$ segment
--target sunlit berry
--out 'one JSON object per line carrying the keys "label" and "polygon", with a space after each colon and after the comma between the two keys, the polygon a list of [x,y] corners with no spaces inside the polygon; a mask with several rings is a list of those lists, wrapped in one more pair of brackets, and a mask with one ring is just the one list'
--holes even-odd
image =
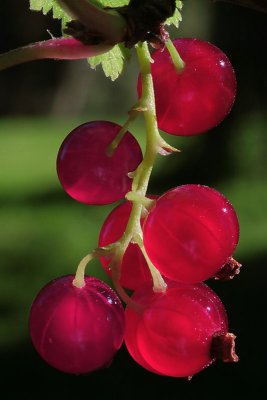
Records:
{"label": "sunlit berry", "polygon": [[57,171],[60,182],[66,192],[77,201],[89,204],[106,204],[114,202],[124,197],[131,188],[132,181],[127,174],[133,172],[142,160],[142,154],[140,146],[134,137],[128,131],[112,154],[108,153],[109,146],[120,130],[120,126],[112,122],[104,121],[92,121],[84,124],[74,129],[66,138],[60,147],[57,159]]}
{"label": "sunlit berry", "polygon": [[168,191],[158,199],[148,215],[143,225],[144,245],[148,255],[155,266],[163,275],[173,280],[188,283],[200,282],[214,276],[231,258],[239,239],[239,224],[234,208],[222,194],[207,186],[190,184],[177,187]]}
{"label": "sunlit berry", "polygon": [[[152,57],[154,62],[151,66],[155,95],[157,120],[159,128],[168,133],[179,136],[196,135],[207,131],[219,124],[231,110],[236,94],[236,80],[233,68],[228,58],[219,48],[208,42],[199,39],[185,38],[173,40],[174,45],[178,51],[185,64],[184,70],[177,72],[167,49],[155,51]],[[139,77],[138,88],[138,93],[140,98],[142,90],[141,80]]]}
{"label": "sunlit berry", "polygon": [[[143,286],[134,293],[132,299],[141,306],[141,310],[127,306],[125,314],[126,325],[125,342],[128,350],[137,363],[152,372],[173,377],[189,377],[201,371],[213,362],[215,358],[211,353],[213,337],[224,336],[228,331],[228,324],[226,312],[218,296],[203,283],[192,285],[182,284],[174,282],[168,282],[168,287],[165,293],[155,293],[150,285]],[[236,358],[230,361],[237,361],[237,355]]]}
{"label": "sunlit berry", "polygon": [[29,321],[30,334],[34,345],[41,357],[50,365],[63,372],[77,374],[85,374],[106,366],[110,363],[122,343],[124,336],[124,312],[120,301],[114,291],[103,282],[93,277],[85,276],[85,287],[78,288],[73,285],[74,275],[68,275],[53,280],[41,290],[32,304]]}

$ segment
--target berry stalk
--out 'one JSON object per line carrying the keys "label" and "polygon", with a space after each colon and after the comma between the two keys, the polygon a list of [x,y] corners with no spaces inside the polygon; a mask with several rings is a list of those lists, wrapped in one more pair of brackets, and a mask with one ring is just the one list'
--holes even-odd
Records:
{"label": "berry stalk", "polygon": [[112,156],[114,152],[117,148],[124,136],[127,131],[130,124],[137,116],[138,112],[134,109],[130,110],[128,119],[127,120],[124,124],[115,138],[112,142],[108,147],[106,151],[106,153],[110,156]]}
{"label": "berry stalk", "polygon": [[[151,57],[148,48],[147,43],[138,43],[136,47],[138,59],[139,63],[143,89],[142,96],[139,102],[138,109],[143,112],[145,121],[147,138],[145,154],[143,160],[135,172],[132,187],[132,193],[137,194],[132,199],[133,206],[126,229],[122,237],[116,254],[111,263],[113,271],[114,282],[118,281],[120,266],[123,256],[129,244],[132,240],[136,241],[142,251],[144,250],[143,243],[143,236],[140,221],[143,208],[142,202],[140,198],[145,197],[150,177],[156,157],[161,146],[161,138],[158,130],[156,116],[154,92],[150,66]],[[161,276],[151,262],[149,262],[149,268],[151,272],[155,291],[166,291],[166,285]]]}
{"label": "berry stalk", "polygon": [[185,66],[185,64],[178,52],[172,41],[169,39],[166,44],[166,46],[168,50],[171,57],[173,63],[178,73],[182,72]]}
{"label": "berry stalk", "polygon": [[[83,259],[79,265],[73,284],[78,287],[82,287],[84,279],[84,271],[87,264],[93,257],[94,254],[107,257],[112,255],[112,259],[110,265],[112,272],[112,278],[117,291],[125,302],[129,304],[131,300],[119,283],[121,266],[122,260],[125,252],[131,241],[137,243],[143,253],[145,252],[143,244],[143,235],[140,222],[144,206],[144,202],[150,177],[157,154],[161,152],[162,148],[174,151],[168,144],[164,142],[159,133],[156,117],[155,102],[152,75],[151,77],[150,63],[151,59],[147,43],[139,43],[136,47],[142,82],[142,95],[137,106],[132,110],[144,113],[147,140],[146,143],[146,148],[143,160],[138,167],[133,173],[132,191],[125,196],[134,204],[124,233],[118,241],[104,248],[97,249]],[[145,254],[153,280],[154,288],[155,292],[164,292],[166,289],[166,285],[160,274]]]}
{"label": "berry stalk", "polygon": [[81,288],[85,286],[84,271],[88,263],[98,256],[97,250],[93,250],[93,251],[85,256],[80,262],[77,268],[77,271],[74,279],[72,283],[74,283],[72,284],[78,288]]}

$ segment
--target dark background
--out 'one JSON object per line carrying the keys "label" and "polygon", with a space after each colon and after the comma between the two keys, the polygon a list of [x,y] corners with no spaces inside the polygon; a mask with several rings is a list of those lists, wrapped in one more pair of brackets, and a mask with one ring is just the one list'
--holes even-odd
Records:
{"label": "dark background", "polygon": [[[113,206],[91,207],[76,203],[65,195],[57,181],[54,164],[58,147],[65,136],[79,123],[99,118],[123,122],[129,109],[136,99],[136,61],[132,60],[121,78],[113,84],[105,78],[100,68],[95,71],[90,70],[84,61],[70,62],[39,61],[15,67],[0,73],[0,371],[1,394],[8,398],[13,394],[23,398],[47,397],[72,398],[97,396],[101,398],[133,398],[150,396],[156,399],[184,398],[189,399],[234,399],[245,395],[260,399],[266,395],[266,331],[267,197],[267,94],[267,15],[250,9],[207,0],[187,0],[184,7],[183,20],[179,36],[194,36],[209,40],[226,52],[235,68],[238,82],[238,95],[232,112],[222,124],[205,135],[189,138],[164,137],[183,150],[180,155],[159,159],[150,184],[150,193],[161,193],[167,189],[185,183],[201,183],[214,187],[224,193],[233,204],[239,217],[241,231],[240,242],[235,256],[243,265],[241,274],[229,283],[209,282],[221,298],[228,312],[230,328],[237,336],[237,351],[240,357],[239,364],[227,365],[217,362],[190,381],[156,376],[139,367],[122,348],[110,368],[84,377],[69,376],[52,369],[41,360],[32,347],[27,328],[28,313],[32,300],[43,285],[56,276],[74,272],[79,260],[97,244],[98,233],[106,215]],[[61,35],[58,22],[28,10],[28,1],[10,0],[0,3],[0,53],[39,40],[49,39],[48,29],[54,36]],[[142,122],[133,125],[133,131],[144,143]],[[100,277],[104,276],[101,267],[96,263],[89,272]]]}

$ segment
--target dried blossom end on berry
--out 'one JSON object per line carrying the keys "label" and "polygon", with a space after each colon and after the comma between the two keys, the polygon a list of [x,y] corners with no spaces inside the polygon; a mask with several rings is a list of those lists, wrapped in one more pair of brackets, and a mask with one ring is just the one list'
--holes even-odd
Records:
{"label": "dried blossom end on berry", "polygon": [[231,257],[229,260],[214,277],[215,280],[226,281],[232,280],[234,277],[240,273],[240,269],[242,265],[243,264],[241,264]]}
{"label": "dried blossom end on berry", "polygon": [[239,357],[237,355],[235,351],[235,342],[236,336],[232,333],[221,334],[220,332],[216,333],[215,333],[212,339],[211,350],[210,355],[211,353],[211,358],[217,359],[221,359],[224,362],[237,362],[239,361]]}

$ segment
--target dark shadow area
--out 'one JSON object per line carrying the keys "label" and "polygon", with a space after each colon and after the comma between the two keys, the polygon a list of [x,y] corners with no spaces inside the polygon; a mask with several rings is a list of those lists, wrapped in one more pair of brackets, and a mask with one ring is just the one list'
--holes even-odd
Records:
{"label": "dark shadow area", "polygon": [[242,273],[233,282],[223,283],[211,281],[209,283],[219,295],[228,311],[230,331],[237,334],[237,350],[240,360],[238,364],[224,364],[218,361],[188,382],[184,379],[161,377],[146,371],[137,365],[131,358],[124,346],[118,353],[110,367],[86,376],[74,376],[61,373],[46,365],[39,357],[31,345],[30,339],[21,342],[14,346],[0,350],[1,366],[1,393],[6,395],[17,394],[41,398],[50,394],[57,394],[69,400],[81,396],[96,396],[100,398],[138,398],[142,393],[142,397],[167,400],[179,397],[192,400],[199,399],[233,399],[238,398],[245,394],[258,399],[262,398],[265,388],[265,353],[264,348],[265,334],[262,310],[266,307],[265,284],[267,258],[265,254],[256,258],[246,260]]}

